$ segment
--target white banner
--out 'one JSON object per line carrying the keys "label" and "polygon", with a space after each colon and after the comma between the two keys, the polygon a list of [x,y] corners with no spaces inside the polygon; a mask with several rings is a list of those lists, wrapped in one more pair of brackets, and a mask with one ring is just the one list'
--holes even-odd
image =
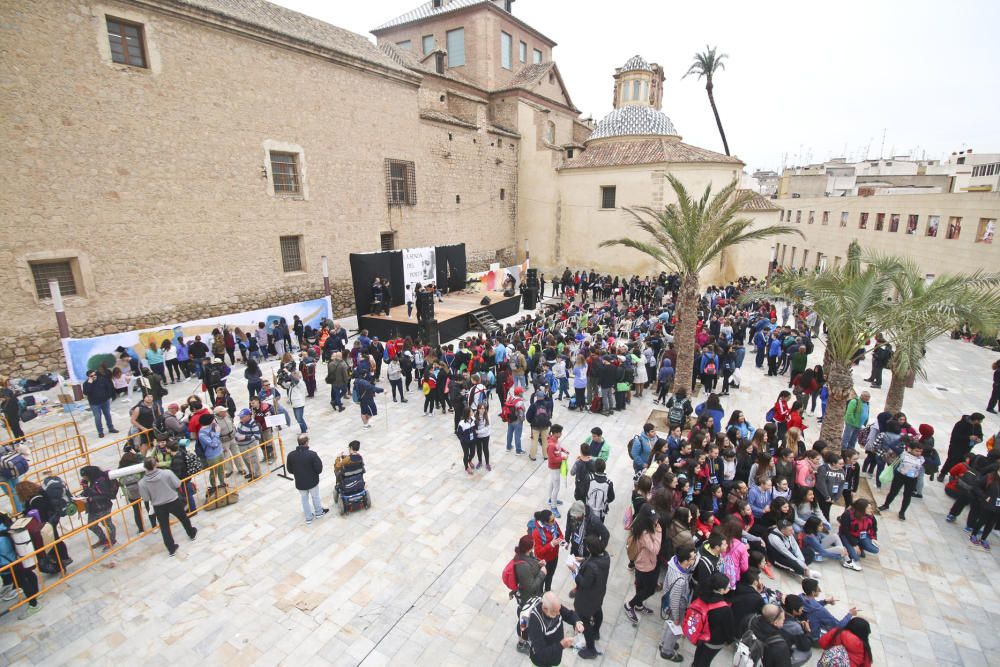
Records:
{"label": "white banner", "polygon": [[404,284],[413,286],[417,283],[424,285],[437,282],[436,271],[436,255],[434,246],[433,247],[415,248],[402,250]]}

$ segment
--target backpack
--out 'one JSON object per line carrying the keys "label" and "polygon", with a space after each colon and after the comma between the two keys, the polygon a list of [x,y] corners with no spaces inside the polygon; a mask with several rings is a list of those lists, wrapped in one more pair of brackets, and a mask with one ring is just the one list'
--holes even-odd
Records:
{"label": "backpack", "polygon": [[12,449],[0,456],[0,469],[5,477],[11,478],[18,477],[28,472],[29,466],[28,460],[16,449]]}
{"label": "backpack", "polygon": [[631,503],[627,506],[623,516],[623,527],[626,531],[630,531],[634,518],[634,511],[633,506]]}
{"label": "backpack", "polygon": [[717,367],[715,361],[708,361],[705,365],[704,370],[703,368],[703,373],[707,375],[717,375]]}
{"label": "backpack", "polygon": [[956,481],[956,486],[959,491],[965,494],[971,495],[978,481],[978,476],[976,472],[971,469],[967,469]]}
{"label": "backpack", "polygon": [[732,374],[735,369],[735,364],[733,360],[727,358],[723,363],[723,368],[724,372],[728,374]]}
{"label": "backpack", "polygon": [[117,496],[120,490],[119,484],[113,480],[105,473],[95,481],[95,487],[100,494],[112,500]]}
{"label": "backpack", "polygon": [[775,422],[775,411],[773,407],[766,412],[765,417],[765,422]]}
{"label": "backpack", "polygon": [[765,641],[761,640],[754,632],[755,619],[761,618],[759,614],[755,614],[750,620],[748,628],[744,634],[738,639],[735,648],[733,660],[733,667],[763,667],[763,657],[766,646],[785,641],[780,634],[774,634]]}
{"label": "backpack", "polygon": [[76,514],[76,505],[73,501],[72,497],[66,486],[64,481],[58,476],[49,476],[43,479],[42,488],[45,495],[53,512],[53,516],[57,518],[61,516],[71,516]]}
{"label": "backpack", "polygon": [[682,633],[692,644],[707,643],[711,641],[711,633],[707,616],[711,611],[729,605],[724,601],[715,602],[710,604],[705,602],[700,598],[696,598],[689,606],[685,614],[682,624]]}
{"label": "backpack", "polygon": [[668,414],[668,420],[671,425],[682,425],[686,415],[686,400],[678,400],[674,399],[673,403],[669,409]]}
{"label": "backpack", "polygon": [[506,423],[513,423],[517,419],[516,399],[510,399],[503,404],[500,416],[502,421]]}
{"label": "backpack", "polygon": [[626,552],[630,562],[634,562],[639,554],[639,542],[634,536],[634,534],[630,532],[627,538],[626,545]]}
{"label": "backpack", "polygon": [[[222,379],[222,371],[217,365],[213,364],[206,367],[204,381],[206,386],[216,386],[220,384]],[[281,383],[281,371],[279,371],[278,383]]]}
{"label": "backpack", "polygon": [[836,645],[824,650],[817,663],[817,667],[850,667],[850,661],[847,649],[841,645]]}
{"label": "backpack", "polygon": [[546,427],[550,425],[550,417],[547,409],[540,403],[536,405],[534,413],[534,425],[541,427]]}
{"label": "backpack", "polygon": [[593,461],[584,463],[586,469],[578,470],[575,479],[574,500],[579,500],[586,501],[588,489],[592,478],[593,468]]}
{"label": "backpack", "polygon": [[623,381],[625,382],[632,383],[635,378],[635,369],[631,364],[627,364],[624,368],[623,375]]}
{"label": "backpack", "polygon": [[357,404],[359,404],[361,399],[359,391],[356,382],[352,388],[352,401]]}
{"label": "backpack", "polygon": [[185,467],[186,476],[189,477],[199,472],[202,468],[201,459],[197,456],[192,454],[184,449],[184,455],[183,459]]}
{"label": "backpack", "polygon": [[608,510],[608,502],[607,498],[610,487],[610,483],[605,475],[604,480],[600,480],[595,476],[591,476],[589,487],[586,497],[586,505],[590,507],[598,516],[603,521]]}
{"label": "backpack", "polygon": [[518,587],[516,579],[515,566],[520,563],[525,562],[515,559],[517,558],[512,558],[503,569],[501,578],[506,587],[511,591],[516,591]]}

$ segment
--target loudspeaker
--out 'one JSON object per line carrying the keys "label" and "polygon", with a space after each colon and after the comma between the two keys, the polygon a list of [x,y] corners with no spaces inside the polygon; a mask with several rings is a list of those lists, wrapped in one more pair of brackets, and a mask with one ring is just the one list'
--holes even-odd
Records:
{"label": "loudspeaker", "polygon": [[522,293],[522,305],[525,310],[533,310],[537,307],[538,294],[537,289],[530,287],[526,287]]}
{"label": "loudspeaker", "polygon": [[510,297],[514,296],[515,292],[514,288],[509,288],[504,290],[503,295],[506,297]]}
{"label": "loudspeaker", "polygon": [[528,268],[526,274],[524,282],[524,288],[532,288],[536,290],[539,288],[538,273],[537,269],[533,268]]}
{"label": "loudspeaker", "polygon": [[492,302],[489,296],[484,296],[481,301],[480,304],[484,306],[488,305]]}
{"label": "loudspeaker", "polygon": [[432,346],[436,346],[440,344],[439,336],[438,323],[436,319],[429,319],[423,323],[421,330],[423,337],[428,345]]}
{"label": "loudspeaker", "polygon": [[527,268],[527,280],[532,281],[536,281],[538,277],[538,272],[537,268]]}
{"label": "loudspeaker", "polygon": [[416,306],[418,315],[421,321],[433,320],[435,316],[434,307],[434,294],[430,292],[421,291],[416,294],[417,301]]}

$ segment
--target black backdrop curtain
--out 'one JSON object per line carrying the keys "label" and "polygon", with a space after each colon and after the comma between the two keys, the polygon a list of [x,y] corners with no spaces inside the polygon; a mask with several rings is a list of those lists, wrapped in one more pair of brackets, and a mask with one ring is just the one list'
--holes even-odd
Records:
{"label": "black backdrop curtain", "polygon": [[[360,316],[369,315],[372,311],[372,286],[377,275],[390,280],[391,306],[404,305],[403,255],[402,250],[370,253],[351,253],[349,257],[355,298],[356,313]],[[446,285],[450,291],[457,291],[465,288],[467,273],[465,243],[452,245],[435,247],[437,284],[441,289]]]}
{"label": "black backdrop curtain", "polygon": [[438,282],[439,287],[447,285],[449,290],[456,291],[465,288],[467,273],[465,243],[453,245],[443,246],[436,246],[435,251]]}

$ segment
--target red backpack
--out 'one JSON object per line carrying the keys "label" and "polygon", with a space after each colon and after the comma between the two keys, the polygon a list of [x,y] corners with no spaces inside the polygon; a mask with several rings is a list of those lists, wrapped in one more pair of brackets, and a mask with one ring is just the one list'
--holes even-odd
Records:
{"label": "red backpack", "polygon": [[714,602],[710,604],[705,602],[700,598],[696,598],[689,606],[683,619],[682,628],[683,635],[693,644],[712,641],[708,617],[710,611],[730,605],[725,601]]}
{"label": "red backpack", "polygon": [[518,587],[516,579],[515,569],[515,565],[524,562],[523,560],[517,560],[515,556],[508,562],[503,571],[501,577],[503,582],[510,591],[516,591]]}
{"label": "red backpack", "polygon": [[518,410],[517,405],[517,399],[510,399],[503,404],[500,416],[502,421],[506,423],[511,423],[517,421],[517,414]]}

